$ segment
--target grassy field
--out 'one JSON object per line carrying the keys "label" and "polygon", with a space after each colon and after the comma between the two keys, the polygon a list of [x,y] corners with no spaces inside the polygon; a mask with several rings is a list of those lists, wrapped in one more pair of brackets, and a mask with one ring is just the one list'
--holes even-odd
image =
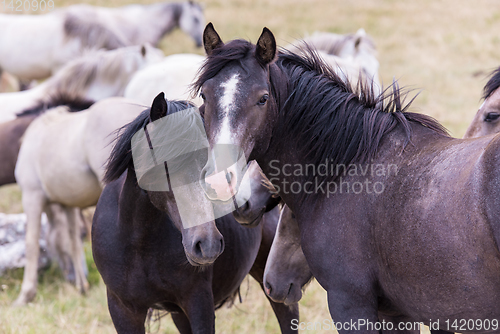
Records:
{"label": "grassy field", "polygon": [[[445,125],[453,136],[462,136],[481,102],[480,98],[488,73],[500,65],[500,34],[500,8],[495,0],[466,1],[462,0],[383,1],[299,0],[248,1],[238,0],[204,0],[207,21],[212,21],[224,41],[239,37],[256,41],[263,27],[267,26],[274,32],[279,44],[284,45],[304,35],[318,30],[339,33],[351,33],[362,27],[377,43],[381,79],[386,85],[397,79],[401,85],[420,93],[411,110],[433,116]],[[79,296],[71,285],[63,282],[57,270],[48,271],[40,279],[39,293],[34,303],[25,308],[11,308],[10,303],[15,299],[20,287],[22,272],[16,271],[0,278],[0,333],[110,333],[115,332],[107,310],[104,286],[95,269],[87,242],[87,256],[91,272],[92,287],[87,297]],[[221,333],[276,333],[280,328],[260,288],[249,278],[242,285],[243,304],[217,311],[216,329]],[[315,281],[309,286],[301,303],[301,321],[314,322],[329,318],[326,302],[326,294]],[[194,48],[194,43],[181,32],[177,31],[162,40],[160,47],[168,54],[183,52],[202,54],[202,50]],[[19,189],[15,186],[0,187],[0,212],[22,212]],[[163,318],[159,328],[152,326],[160,333],[175,332],[171,318]],[[119,6],[133,1],[93,0],[88,3],[105,6]],[[70,5],[80,1],[55,0],[56,6]]]}

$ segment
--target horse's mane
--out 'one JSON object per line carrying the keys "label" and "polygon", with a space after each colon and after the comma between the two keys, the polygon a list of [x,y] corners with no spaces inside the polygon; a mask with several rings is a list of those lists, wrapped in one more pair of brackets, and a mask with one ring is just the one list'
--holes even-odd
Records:
{"label": "horse's mane", "polygon": [[58,106],[66,106],[69,112],[76,112],[84,110],[89,108],[96,102],[79,97],[69,96],[63,92],[59,92],[55,94],[50,94],[46,96],[41,100],[38,101],[35,106],[24,110],[16,115],[19,117],[34,115],[38,115],[43,113],[48,110]]}
{"label": "horse's mane", "polygon": [[113,82],[121,80],[128,80],[131,73],[138,69],[139,64],[138,60],[142,57],[142,53],[141,46],[133,46],[109,51],[102,50],[96,51],[91,51],[76,59],[68,63],[46,82],[47,88],[47,93],[51,94],[62,91],[71,96],[77,97],[81,92],[85,92],[90,85],[98,78],[102,81],[107,82]]}
{"label": "horse's mane", "polygon": [[[398,86],[396,82],[379,96],[374,95],[373,83],[359,82],[355,90],[348,81],[340,78],[330,66],[322,61],[313,49],[309,49],[302,56],[284,50],[275,65],[283,71],[288,78],[288,97],[285,103],[281,105],[276,127],[273,133],[273,141],[281,143],[294,143],[294,149],[310,163],[317,165],[327,162],[332,165],[346,165],[365,162],[373,158],[384,136],[397,126],[401,126],[406,136],[405,146],[410,140],[412,131],[410,122],[418,123],[442,135],[448,135],[446,129],[431,117],[421,114],[406,112],[413,100],[405,103],[407,95]],[[335,179],[337,175],[326,174],[325,179]],[[307,175],[313,179],[316,175]]]}
{"label": "horse's mane", "polygon": [[64,19],[63,28],[66,39],[76,38],[80,40],[82,47],[86,48],[111,50],[126,46],[130,44],[122,34],[118,31],[114,31],[109,27],[105,25],[99,20],[95,9],[87,5],[79,5],[74,8],[69,8],[64,15]]}
{"label": "horse's mane", "polygon": [[83,97],[89,87],[98,79],[105,82],[128,82],[130,76],[138,67],[139,62],[133,61],[133,57],[142,57],[141,53],[140,46],[134,46],[132,47],[122,48],[110,51],[103,50],[90,52],[81,57],[70,62],[63,67],[52,77],[42,84],[44,87],[44,97],[38,100],[35,105],[17,114],[18,116],[39,114],[52,107],[60,105],[65,105],[69,106],[71,110],[76,111],[86,109],[95,102],[89,101]]}
{"label": "horse's mane", "polygon": [[492,72],[491,71],[490,77],[483,90],[483,99],[486,99],[490,97],[493,93],[495,91],[500,87],[500,67]]}
{"label": "horse's mane", "polygon": [[[104,182],[107,183],[111,182],[119,178],[128,168],[132,166],[132,158],[131,141],[136,132],[145,127],[150,121],[150,110],[149,108],[144,111],[132,121],[116,131],[115,143],[109,158],[106,163],[106,169],[104,177]],[[186,101],[167,101],[169,115],[194,106]]]}

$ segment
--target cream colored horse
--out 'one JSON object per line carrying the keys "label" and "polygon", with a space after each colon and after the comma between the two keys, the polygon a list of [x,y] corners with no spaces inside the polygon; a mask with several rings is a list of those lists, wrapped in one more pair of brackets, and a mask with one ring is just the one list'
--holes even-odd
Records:
{"label": "cream colored horse", "polygon": [[201,7],[193,2],[175,3],[164,2],[150,5],[132,5],[115,8],[96,7],[84,4],[71,6],[43,15],[18,15],[0,14],[0,70],[4,70],[24,81],[43,79],[52,75],[66,63],[80,56],[88,49],[110,49],[147,43],[156,45],[165,34],[179,27],[194,39],[197,45],[201,46],[201,37],[205,22]]}
{"label": "cream colored horse", "polygon": [[164,92],[167,99],[175,99],[188,100],[194,103],[198,106],[202,105],[202,100],[197,96],[192,96],[190,89],[190,85],[194,80],[199,69],[206,57],[193,54],[176,54],[165,57],[161,62],[148,66],[134,74],[125,90],[124,96],[145,104],[149,105],[158,94],[160,92]]}
{"label": "cream colored horse", "polygon": [[[37,264],[39,253],[38,240],[40,232],[40,221],[42,212],[46,211],[49,215],[58,210],[49,209],[49,205],[58,205],[67,220],[68,227],[64,230],[69,235],[68,246],[71,252],[71,261],[75,269],[75,281],[77,288],[83,292],[89,287],[84,272],[82,245],[78,225],[79,208],[85,208],[96,204],[102,190],[103,167],[112,148],[111,142],[114,138],[114,131],[131,121],[142,111],[148,108],[123,98],[110,98],[95,104],[86,111],[71,113],[64,107],[59,107],[47,112],[35,120],[26,131],[18,158],[15,173],[16,179],[22,191],[22,202],[27,216],[26,251],[26,265],[20,294],[14,304],[23,305],[35,298],[37,285]],[[64,223],[64,217],[55,220]]]}
{"label": "cream colored horse", "polygon": [[43,83],[31,89],[25,91],[0,94],[0,123],[15,119],[17,114],[28,109],[44,108],[61,104],[58,100],[63,98],[67,101],[80,100],[97,101],[106,97],[123,95],[126,86],[134,73],[145,66],[159,61],[164,58],[162,51],[147,44],[143,46],[133,46],[110,51],[94,51],[67,64],[51,78]]}

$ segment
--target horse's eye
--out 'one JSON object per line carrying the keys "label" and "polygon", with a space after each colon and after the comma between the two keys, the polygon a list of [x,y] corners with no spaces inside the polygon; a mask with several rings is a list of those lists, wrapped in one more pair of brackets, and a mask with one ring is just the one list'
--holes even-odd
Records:
{"label": "horse's eye", "polygon": [[485,122],[491,122],[497,120],[500,116],[500,114],[496,112],[490,112],[488,113],[487,113],[484,119]]}
{"label": "horse's eye", "polygon": [[260,105],[265,105],[269,98],[269,95],[268,94],[264,94],[260,99],[258,103]]}
{"label": "horse's eye", "polygon": [[292,218],[295,219],[295,215],[296,214],[292,213]]}
{"label": "horse's eye", "polygon": [[206,99],[206,97],[204,93],[202,92],[201,91],[200,96],[204,102]]}

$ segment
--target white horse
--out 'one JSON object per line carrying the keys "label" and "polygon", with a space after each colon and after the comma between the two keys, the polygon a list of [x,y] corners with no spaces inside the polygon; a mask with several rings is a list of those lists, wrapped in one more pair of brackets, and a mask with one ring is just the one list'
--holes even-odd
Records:
{"label": "white horse", "polygon": [[378,73],[379,67],[379,63],[376,57],[376,50],[375,45],[371,37],[367,35],[364,29],[360,29],[354,34],[349,34],[343,35],[324,32],[316,32],[308,36],[285,47],[287,49],[294,52],[301,52],[306,44],[315,48],[324,61],[330,64],[342,78],[348,78],[351,83],[357,84],[360,78],[369,82],[374,81],[374,86],[375,94],[379,94],[382,90]]}
{"label": "white horse", "polygon": [[175,99],[188,100],[199,106],[202,104],[202,100],[197,96],[192,96],[190,89],[190,85],[194,80],[199,69],[206,57],[192,54],[176,54],[165,57],[163,61],[146,67],[134,74],[134,75],[125,89],[124,96],[146,105],[149,105],[160,92],[164,92],[168,100]]}
{"label": "white horse", "polygon": [[197,45],[201,47],[201,40],[205,21],[201,7],[193,2],[183,3],[160,3],[149,5],[132,5],[115,8],[94,7],[86,4],[70,6],[44,15],[16,15],[0,14],[0,68],[14,75],[22,80],[43,79],[49,76],[67,62],[83,54],[86,49],[110,49],[147,43],[156,45],[164,35],[179,27],[194,39]]}
{"label": "white horse", "polygon": [[97,101],[103,98],[123,95],[126,86],[134,73],[145,66],[159,61],[164,58],[163,52],[146,44],[145,46],[135,46],[122,48],[110,51],[98,51],[90,52],[79,58],[68,63],[52,77],[43,83],[31,89],[25,91],[0,94],[0,123],[15,119],[17,114],[29,110],[33,112],[39,109],[45,109],[63,104],[63,102],[79,100],[84,101]]}
{"label": "white horse", "polygon": [[[75,113],[68,112],[67,108],[59,107],[46,112],[35,120],[26,131],[17,161],[15,173],[17,182],[22,190],[22,201],[27,217],[26,250],[26,263],[21,292],[15,303],[17,305],[23,305],[35,298],[37,283],[37,264],[39,253],[38,240],[40,232],[40,221],[43,210],[49,215],[49,220],[53,219],[57,222],[66,222],[67,227],[60,230],[68,235],[66,248],[70,250],[72,264],[75,270],[75,282],[78,289],[85,292],[88,287],[82,255],[83,248],[78,227],[79,209],[95,205],[101,193],[103,185],[104,165],[111,151],[114,131],[136,118],[139,113],[148,108],[127,99],[116,97],[100,101],[87,110]],[[53,205],[57,205],[64,217],[51,217],[54,213]]]}

